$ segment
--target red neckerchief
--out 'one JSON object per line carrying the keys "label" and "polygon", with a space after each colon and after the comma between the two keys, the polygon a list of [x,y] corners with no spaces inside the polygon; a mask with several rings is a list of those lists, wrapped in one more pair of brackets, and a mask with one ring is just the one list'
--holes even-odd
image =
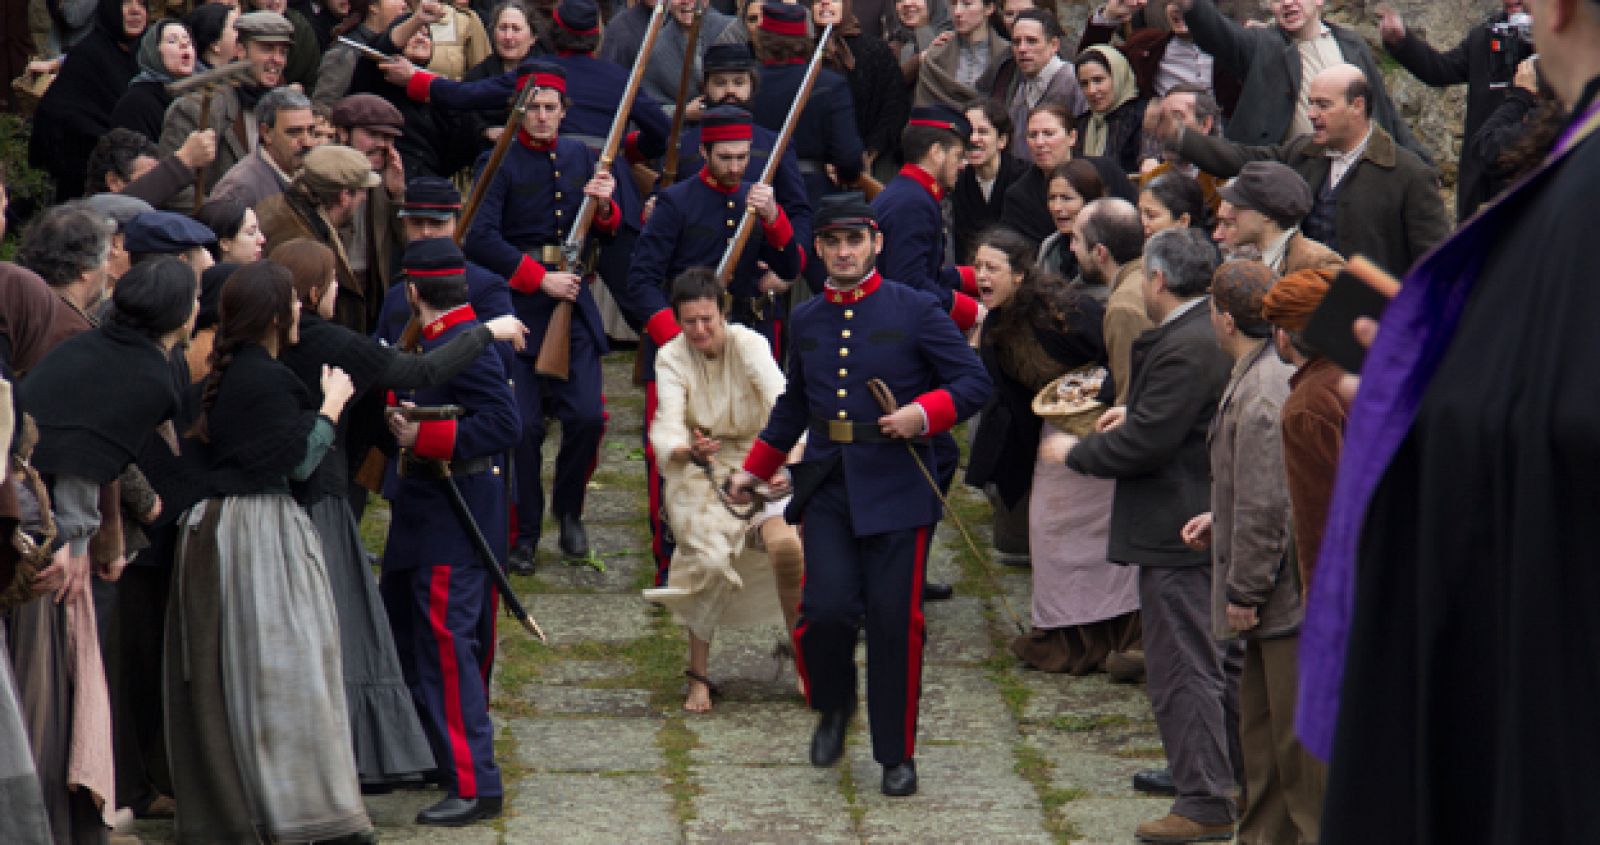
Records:
{"label": "red neckerchief", "polygon": [[553,137],[547,142],[543,142],[535,139],[524,129],[519,128],[517,131],[517,140],[525,147],[532,150],[542,152],[548,152],[554,150],[559,136]]}
{"label": "red neckerchief", "polygon": [[880,287],[882,277],[875,269],[871,274],[855,286],[849,289],[841,289],[835,288],[830,285],[824,287],[824,295],[827,301],[833,304],[840,305],[852,304],[858,302],[874,292]]}
{"label": "red neckerchief", "polygon": [[476,320],[477,316],[474,310],[470,304],[463,304],[445,313],[423,327],[422,333],[425,340],[433,340],[455,325]]}

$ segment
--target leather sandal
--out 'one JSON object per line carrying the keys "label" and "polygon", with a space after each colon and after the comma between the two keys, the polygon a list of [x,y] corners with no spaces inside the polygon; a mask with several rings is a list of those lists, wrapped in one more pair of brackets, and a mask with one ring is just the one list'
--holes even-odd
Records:
{"label": "leather sandal", "polygon": [[697,672],[692,669],[686,668],[683,674],[692,681],[702,684],[707,688],[709,696],[714,700],[721,697],[721,690],[708,677]]}

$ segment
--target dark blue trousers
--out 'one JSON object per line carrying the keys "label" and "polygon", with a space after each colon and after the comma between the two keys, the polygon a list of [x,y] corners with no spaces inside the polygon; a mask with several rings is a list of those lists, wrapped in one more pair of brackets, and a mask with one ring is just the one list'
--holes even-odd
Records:
{"label": "dark blue trousers", "polygon": [[857,686],[854,653],[860,627],[865,624],[867,647],[867,700],[874,759],[886,767],[914,757],[925,631],[921,599],[929,526],[861,537],[854,537],[848,493],[841,475],[824,483],[806,505],[801,529],[806,558],[800,617],[794,636],[797,665],[806,687],[808,703],[814,710],[827,711],[853,706]]}
{"label": "dark blue trousers", "polygon": [[501,774],[494,760],[494,728],[488,713],[488,692],[483,670],[494,641],[482,639],[484,616],[490,614],[492,582],[480,564],[438,565],[383,573],[379,585],[408,687],[443,780],[451,793],[465,798],[502,796]]}
{"label": "dark blue trousers", "polygon": [[568,381],[548,378],[535,374],[532,357],[518,356],[519,371],[516,376],[516,394],[523,425],[522,439],[515,450],[516,476],[517,545],[538,545],[545,503],[542,481],[542,449],[547,429],[547,420],[552,417],[561,422],[561,442],[556,459],[551,495],[551,512],[558,516],[582,513],[586,487],[598,461],[598,452],[605,428],[602,392],[603,385],[599,353],[584,332],[573,329]]}

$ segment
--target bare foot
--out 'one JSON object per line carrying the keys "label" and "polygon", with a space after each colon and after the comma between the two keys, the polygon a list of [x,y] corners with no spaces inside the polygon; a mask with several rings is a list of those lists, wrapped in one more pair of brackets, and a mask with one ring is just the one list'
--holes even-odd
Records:
{"label": "bare foot", "polygon": [[691,679],[688,684],[688,694],[684,703],[684,709],[689,712],[700,713],[706,713],[712,711],[712,700],[709,687],[703,682]]}

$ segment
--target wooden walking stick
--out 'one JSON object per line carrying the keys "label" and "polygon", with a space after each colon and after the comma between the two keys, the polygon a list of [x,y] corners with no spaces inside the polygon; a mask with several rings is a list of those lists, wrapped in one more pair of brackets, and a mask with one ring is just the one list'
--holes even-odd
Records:
{"label": "wooden walking stick", "polygon": [[[166,86],[168,93],[176,99],[196,90],[201,92],[196,132],[212,128],[210,111],[215,92],[219,89],[236,85],[251,70],[247,62],[235,62],[170,83]],[[195,173],[193,210],[198,211],[205,201],[207,174],[210,164]],[[223,143],[220,137],[218,143]]]}
{"label": "wooden walking stick", "polygon": [[[760,184],[771,186],[821,69],[825,51],[835,27],[829,23],[818,39],[814,54],[803,78],[795,99],[791,105],[779,134],[775,140],[759,179]],[[757,215],[753,208],[747,206],[733,237],[716,267],[716,276],[723,287],[727,288],[744,249],[753,231]]]}
{"label": "wooden walking stick", "polygon": [[667,150],[663,163],[663,173],[657,184],[658,189],[665,189],[675,183],[681,152],[681,137],[689,88],[704,11],[703,5],[697,2],[687,38]]}
{"label": "wooden walking stick", "polygon": [[[667,3],[658,1],[652,14],[644,40],[629,77],[628,82],[595,169],[596,173],[610,170],[625,133],[629,115],[640,88],[649,57],[665,19]],[[569,376],[570,354],[570,336],[573,302],[563,299],[557,303],[551,314],[535,364],[536,374],[565,381]],[[598,207],[594,198],[586,195],[571,229],[561,247],[560,272],[581,272],[581,252]]]}

